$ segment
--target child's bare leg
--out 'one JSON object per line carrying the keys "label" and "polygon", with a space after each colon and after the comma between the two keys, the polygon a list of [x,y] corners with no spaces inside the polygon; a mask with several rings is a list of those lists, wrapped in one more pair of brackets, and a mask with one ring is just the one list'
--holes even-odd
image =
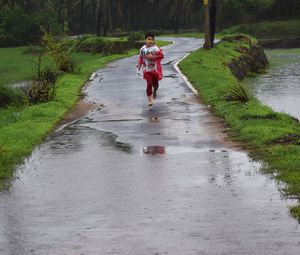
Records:
{"label": "child's bare leg", "polygon": [[151,106],[153,105],[153,97],[152,93],[153,81],[152,77],[150,73],[145,73],[145,75],[144,76],[147,82],[147,87],[146,91],[148,98],[148,105]]}
{"label": "child's bare leg", "polygon": [[157,79],[155,78],[153,78],[153,85],[154,89],[153,98],[155,99],[157,96],[157,91],[159,87],[159,83]]}

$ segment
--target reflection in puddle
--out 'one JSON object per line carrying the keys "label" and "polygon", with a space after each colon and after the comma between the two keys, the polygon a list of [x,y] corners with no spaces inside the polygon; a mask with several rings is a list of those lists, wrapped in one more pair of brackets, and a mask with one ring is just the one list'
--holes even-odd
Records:
{"label": "reflection in puddle", "polygon": [[153,116],[149,118],[149,121],[152,122],[159,122],[159,118],[154,116]]}
{"label": "reflection in puddle", "polygon": [[143,153],[153,155],[162,155],[166,153],[165,148],[164,146],[148,146],[143,148]]}

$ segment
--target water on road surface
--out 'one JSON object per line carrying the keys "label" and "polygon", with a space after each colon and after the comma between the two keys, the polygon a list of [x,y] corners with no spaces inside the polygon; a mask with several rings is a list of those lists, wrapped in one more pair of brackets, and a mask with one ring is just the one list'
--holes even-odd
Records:
{"label": "water on road surface", "polygon": [[176,39],[176,44],[165,48],[164,72],[165,77],[161,83],[157,99],[152,109],[147,106],[144,81],[135,74],[136,57],[120,60],[99,71],[87,89],[88,100],[95,103],[95,108],[85,117],[51,135],[19,168],[10,189],[0,194],[0,255],[7,255],[64,255],[97,255],[116,254],[129,255],[168,254],[172,255],[227,254],[300,254],[300,230],[297,223],[288,213],[288,202],[282,199],[274,180],[259,173],[260,165],[252,160],[243,152],[224,141],[223,127],[189,89],[172,65],[187,53],[203,44],[199,39]]}
{"label": "water on road surface", "polygon": [[300,50],[293,49],[291,50],[270,50],[266,51],[269,59],[271,63],[271,67],[268,71],[268,73],[249,80],[248,81],[254,93],[259,100],[276,111],[283,112],[291,115],[300,120],[300,105],[299,101],[300,97]]}

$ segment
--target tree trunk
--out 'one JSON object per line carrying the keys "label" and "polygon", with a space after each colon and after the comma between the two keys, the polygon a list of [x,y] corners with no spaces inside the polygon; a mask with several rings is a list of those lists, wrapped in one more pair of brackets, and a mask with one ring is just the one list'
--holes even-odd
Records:
{"label": "tree trunk", "polygon": [[129,27],[128,25],[129,29],[130,30],[135,29],[134,20],[133,4],[133,1],[131,0],[128,1],[129,5]]}
{"label": "tree trunk", "polygon": [[81,0],[80,3],[80,26],[81,30],[80,28],[81,31],[80,31],[82,35],[84,32],[84,0]]}
{"label": "tree trunk", "polygon": [[59,23],[61,27],[61,32],[64,33],[65,29],[64,25],[65,21],[64,16],[64,0],[60,0],[59,3],[59,8],[58,12],[59,18]]}
{"label": "tree trunk", "polygon": [[109,0],[104,0],[103,7],[104,11],[103,9],[103,36],[107,36],[108,26],[108,8]]}
{"label": "tree trunk", "polygon": [[29,13],[30,8],[30,4],[29,1],[31,0],[26,0],[25,3],[25,7],[26,13]]}
{"label": "tree trunk", "polygon": [[176,0],[176,1],[175,5],[176,3],[175,9],[176,7],[175,12],[175,17],[174,32],[176,34],[178,34],[179,26],[179,0]]}
{"label": "tree trunk", "polygon": [[108,30],[111,31],[113,30],[112,17],[111,13],[112,11],[112,1],[108,0],[108,8],[107,12],[108,26]]}
{"label": "tree trunk", "polygon": [[91,24],[90,24],[91,26],[89,30],[90,31],[88,32],[93,31],[95,34],[97,30],[97,24],[96,26],[97,22],[97,0],[91,0],[91,10],[92,8],[91,13],[92,17],[91,20]]}
{"label": "tree trunk", "polygon": [[12,9],[13,8],[15,7],[15,1],[14,0],[10,0],[9,3],[9,7],[10,5]]}
{"label": "tree trunk", "polygon": [[211,48],[210,28],[210,23],[209,6],[209,0],[204,0],[204,25],[205,41],[204,46],[207,50]]}
{"label": "tree trunk", "polygon": [[156,29],[157,25],[157,19],[156,21],[157,17],[157,12],[156,8],[157,9],[160,2],[156,0],[153,0],[153,4],[152,15],[152,28]]}
{"label": "tree trunk", "polygon": [[211,0],[210,13],[210,31],[211,47],[214,47],[214,40],[216,31],[216,27],[217,11],[217,0]]}
{"label": "tree trunk", "polygon": [[97,8],[97,26],[96,28],[97,36],[101,36],[102,28],[102,0],[98,0],[97,3],[98,7]]}

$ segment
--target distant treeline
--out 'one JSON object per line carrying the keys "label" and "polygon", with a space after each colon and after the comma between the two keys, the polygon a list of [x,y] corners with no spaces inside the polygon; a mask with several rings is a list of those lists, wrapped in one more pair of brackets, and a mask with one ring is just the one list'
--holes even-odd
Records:
{"label": "distant treeline", "polygon": [[[125,31],[152,29],[150,30],[172,30],[176,32],[180,29],[201,29],[202,25],[202,7],[203,0],[0,0],[0,46],[14,46],[37,42],[41,36],[40,27],[43,26],[46,30],[56,34],[73,34],[94,33],[100,35],[106,35],[111,33],[120,34]],[[300,18],[300,0],[217,0],[218,12],[217,21],[219,30],[232,25],[260,21],[276,19],[281,19]]]}

